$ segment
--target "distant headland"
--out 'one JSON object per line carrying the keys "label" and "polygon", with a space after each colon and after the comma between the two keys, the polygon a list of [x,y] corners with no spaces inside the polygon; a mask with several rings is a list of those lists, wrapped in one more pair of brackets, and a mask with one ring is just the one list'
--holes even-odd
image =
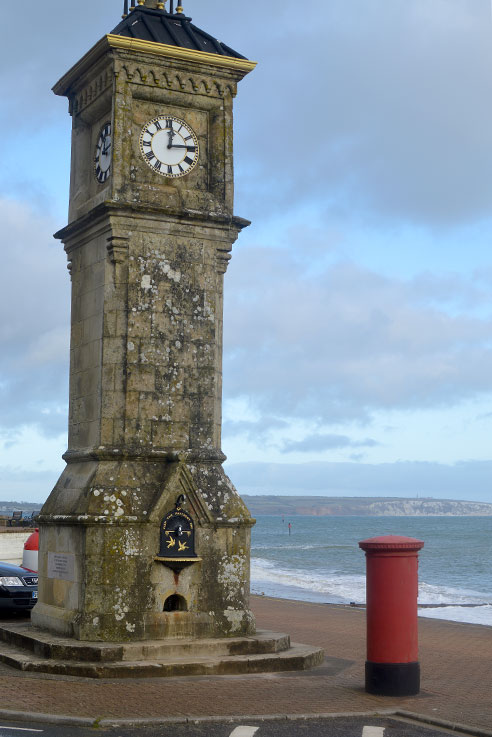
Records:
{"label": "distant headland", "polygon": [[[252,515],[279,515],[336,516],[492,516],[492,503],[450,500],[430,498],[370,497],[287,496],[267,495],[241,495]],[[42,504],[36,503],[9,501],[0,501],[0,515],[10,515],[13,511],[22,510],[24,515],[39,512]]]}
{"label": "distant headland", "polygon": [[334,497],[312,496],[256,496],[243,494],[242,496],[252,515],[275,515],[342,516],[492,516],[492,504],[488,503],[425,498],[369,497]]}

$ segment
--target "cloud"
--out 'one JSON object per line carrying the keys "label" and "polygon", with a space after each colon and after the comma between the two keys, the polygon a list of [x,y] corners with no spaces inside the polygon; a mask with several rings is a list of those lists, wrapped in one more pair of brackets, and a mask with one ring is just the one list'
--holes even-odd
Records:
{"label": "cloud", "polygon": [[289,424],[281,418],[268,416],[263,416],[257,420],[236,420],[226,419],[223,423],[223,433],[231,437],[240,435],[256,443],[262,443],[271,444],[271,431],[286,430]]}
{"label": "cloud", "polygon": [[[298,0],[270,0],[268,21],[264,22],[243,3],[225,9],[222,0],[209,0],[205,9],[190,0],[184,5],[196,24],[260,63],[257,69],[242,82],[236,104],[236,167],[239,210],[256,218],[314,203],[327,217],[393,219],[428,225],[447,225],[491,216],[492,188],[492,29],[489,0],[391,0],[336,0],[317,4],[308,14],[300,12]],[[30,166],[41,176],[28,142],[49,126],[59,133],[50,149],[52,162],[60,173],[60,140],[69,141],[69,120],[65,99],[55,98],[50,88],[88,49],[119,22],[122,3],[88,0],[78,5],[60,0],[50,0],[49,16],[41,2],[29,8],[28,54],[17,54],[17,33],[4,34],[1,51],[0,82],[3,91],[0,121],[7,131],[5,151],[17,141],[29,149]],[[17,4],[8,2],[2,10],[5,27],[16,28],[19,22]],[[12,167],[11,176],[20,190],[22,176]]]}
{"label": "cloud", "polygon": [[2,270],[0,274],[0,311],[5,316],[0,325],[0,398],[1,406],[0,427],[11,430],[29,424],[36,424],[48,434],[58,434],[66,430],[67,418],[70,302],[70,282],[66,268],[66,258],[61,245],[52,239],[54,224],[49,218],[39,215],[26,205],[3,199],[0,203],[0,221],[2,225]]}
{"label": "cloud", "polygon": [[492,412],[488,412],[486,413],[482,413],[478,415],[476,419],[479,420],[487,420],[492,419]]}
{"label": "cloud", "polygon": [[[406,279],[391,278],[349,262],[333,263],[313,274],[289,252],[257,247],[236,252],[226,281],[224,386],[226,398],[246,396],[260,416],[309,420],[322,426],[344,421],[368,422],[376,410],[428,409],[456,405],[463,401],[492,391],[492,321],[489,308],[485,317],[473,314],[476,307],[492,301],[491,288],[462,276]],[[448,300],[452,300],[453,309],[449,310]],[[474,309],[463,309],[466,302]]]}
{"label": "cloud", "polygon": [[[396,221],[427,226],[446,226],[490,217],[492,197],[492,52],[489,0],[391,0],[330,0],[304,15],[301,30],[298,0],[271,0],[268,23],[241,3],[226,10],[221,0],[209,0],[206,10],[187,0],[185,10],[194,14],[194,22],[260,63],[257,69],[242,82],[235,102],[238,211],[263,222],[281,214],[292,251],[271,248],[238,249],[227,276],[225,386],[227,397],[249,396],[256,410],[256,420],[226,422],[224,430],[264,442],[285,427],[287,419],[306,420],[326,435],[317,441],[309,428],[300,444],[328,442],[325,425],[346,421],[369,422],[377,409],[431,408],[454,404],[492,390],[490,304],[492,281],[490,270],[472,278],[424,273],[412,280],[392,279],[350,262],[321,265],[344,238],[343,225],[367,218],[379,225]],[[51,0],[49,15],[40,2],[31,7],[25,54],[18,58],[16,33],[5,34],[1,50],[0,81],[4,92],[0,108],[4,153],[15,152],[3,174],[0,190],[11,194],[0,201],[3,249],[0,305],[9,318],[0,325],[0,374],[1,424],[10,429],[32,421],[54,434],[65,428],[68,362],[69,286],[62,249],[49,235],[63,224],[38,214],[55,196],[63,167],[68,165],[69,118],[66,101],[53,96],[50,86],[118,21],[122,3],[91,0],[79,5]],[[302,212],[311,206],[328,225],[325,232],[306,226]],[[18,6],[7,2],[2,15],[6,27],[18,27]]]}
{"label": "cloud", "polygon": [[0,499],[4,500],[37,502],[42,503],[46,500],[57,479],[58,472],[52,471],[33,471],[5,466],[0,466]]}
{"label": "cloud", "polygon": [[491,214],[492,184],[489,174],[492,162],[492,57],[490,3],[486,0],[417,0],[387,0],[337,0],[319,5],[300,27],[296,3],[279,1],[269,6],[275,21],[273,33],[271,23],[250,28],[245,17],[243,50],[249,47],[261,64],[240,88],[238,98],[238,188],[240,203],[250,203],[264,214],[313,199],[331,215],[343,213],[344,219],[360,217],[364,210],[368,216],[436,225],[448,225]]}
{"label": "cloud", "polygon": [[437,498],[458,499],[492,502],[490,480],[492,473],[492,461],[470,461],[448,465],[436,463],[408,462],[379,464],[318,462],[301,464],[246,463],[228,464],[227,471],[240,493],[267,494],[349,496],[393,496],[397,497],[430,496]]}
{"label": "cloud", "polygon": [[306,436],[302,441],[285,441],[281,449],[283,453],[298,452],[312,452],[336,449],[374,447],[379,445],[378,442],[370,438],[358,441],[352,440],[347,436],[334,434],[314,434]]}

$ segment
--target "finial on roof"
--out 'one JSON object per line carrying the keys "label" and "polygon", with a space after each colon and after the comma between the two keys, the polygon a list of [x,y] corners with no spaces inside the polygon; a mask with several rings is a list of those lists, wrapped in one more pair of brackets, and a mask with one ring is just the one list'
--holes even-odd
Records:
{"label": "finial on roof", "polygon": [[[165,6],[166,0],[138,0],[138,6],[141,6],[153,9],[165,10]],[[132,3],[133,7],[129,9],[133,11],[135,4],[135,0]]]}
{"label": "finial on roof", "polygon": [[167,0],[123,0],[123,13],[122,18],[123,20],[127,18],[129,14],[136,10],[136,8],[143,7],[159,10],[171,15],[183,15],[184,13],[183,0],[169,0],[169,9],[166,8]]}

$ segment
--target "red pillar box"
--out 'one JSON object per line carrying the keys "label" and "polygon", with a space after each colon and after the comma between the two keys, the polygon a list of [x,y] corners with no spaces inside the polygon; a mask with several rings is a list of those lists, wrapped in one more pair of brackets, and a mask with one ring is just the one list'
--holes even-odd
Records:
{"label": "red pillar box", "polygon": [[38,570],[39,533],[39,529],[36,528],[35,532],[31,534],[25,543],[24,546],[22,566],[23,567],[33,572],[37,572]]}
{"label": "red pillar box", "polygon": [[420,688],[420,666],[418,660],[418,619],[417,608],[418,586],[418,552],[425,544],[418,539],[396,536],[383,536],[361,541],[358,546],[366,552],[367,581],[367,656],[365,678],[366,691],[372,694],[398,696],[418,695]]}

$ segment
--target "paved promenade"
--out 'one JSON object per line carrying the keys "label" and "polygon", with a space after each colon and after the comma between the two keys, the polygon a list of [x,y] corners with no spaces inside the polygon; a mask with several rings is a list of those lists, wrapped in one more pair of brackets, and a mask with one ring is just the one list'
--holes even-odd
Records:
{"label": "paved promenade", "polygon": [[422,672],[422,691],[418,697],[394,698],[370,696],[364,692],[365,632],[365,611],[354,608],[277,600],[265,597],[252,597],[252,604],[259,628],[289,632],[292,640],[322,646],[327,657],[324,665],[312,671],[297,673],[169,679],[99,680],[24,674],[5,666],[0,666],[0,710],[29,711],[38,713],[96,718],[138,719],[219,716],[355,713],[401,710],[440,722],[466,725],[492,735],[492,627],[420,619],[420,657]]}

